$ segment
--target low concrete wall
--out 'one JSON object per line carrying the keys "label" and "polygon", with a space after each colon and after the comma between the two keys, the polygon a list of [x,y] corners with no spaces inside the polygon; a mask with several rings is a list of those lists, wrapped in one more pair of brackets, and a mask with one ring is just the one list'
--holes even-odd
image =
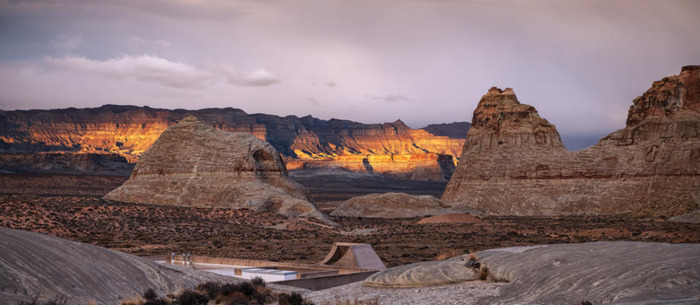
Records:
{"label": "low concrete wall", "polygon": [[311,278],[305,278],[285,281],[275,282],[275,284],[283,285],[312,290],[317,291],[348,284],[364,280],[371,275],[379,271],[366,271],[362,272],[348,274]]}

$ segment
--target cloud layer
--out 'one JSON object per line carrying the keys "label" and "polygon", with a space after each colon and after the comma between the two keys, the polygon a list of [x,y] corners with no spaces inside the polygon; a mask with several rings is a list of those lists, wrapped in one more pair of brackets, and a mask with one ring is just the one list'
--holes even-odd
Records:
{"label": "cloud layer", "polygon": [[170,61],[156,56],[148,55],[133,56],[129,55],[122,55],[115,58],[103,61],[93,60],[82,57],[75,57],[69,56],[61,58],[46,57],[46,62],[54,66],[70,70],[120,79],[130,79],[142,82],[152,83],[175,88],[187,88],[200,87],[208,83],[212,83],[221,79],[226,79],[228,83],[240,86],[268,86],[280,81],[275,75],[263,69],[246,72],[236,69],[231,65],[218,66],[205,70],[183,63]]}

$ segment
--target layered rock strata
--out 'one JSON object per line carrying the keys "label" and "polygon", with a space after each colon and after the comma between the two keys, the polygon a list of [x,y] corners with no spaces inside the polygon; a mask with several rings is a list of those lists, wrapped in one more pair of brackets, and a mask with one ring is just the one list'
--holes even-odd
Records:
{"label": "layered rock strata", "polygon": [[[575,244],[566,244],[503,248],[476,252],[477,261],[470,261],[466,255],[443,261],[424,262],[388,269],[372,275],[363,282],[364,286],[396,288],[428,286],[443,286],[462,281],[462,286],[454,286],[452,293],[469,295],[468,287],[489,287],[497,293],[481,296],[467,304],[569,304],[587,302],[594,304],[696,304],[700,288],[700,264],[694,263],[700,259],[700,245],[618,241]],[[475,283],[478,274],[485,274],[488,282]],[[382,294],[391,296],[393,290],[384,290]],[[422,288],[424,294],[429,294],[432,288]],[[428,301],[424,303],[448,303],[441,300],[437,302]],[[414,302],[420,303],[415,296]],[[405,304],[409,300],[400,300]]]}
{"label": "layered rock strata", "polygon": [[67,297],[69,305],[78,304],[87,304],[93,301],[99,304],[120,304],[122,300],[139,296],[147,289],[151,288],[162,296],[187,288],[192,289],[202,282],[213,281],[234,282],[239,280],[189,268],[160,265],[150,260],[84,243],[75,242],[43,234],[0,228],[0,288],[0,304],[17,304],[31,301],[32,296],[39,295],[39,303],[44,304],[49,299],[62,296]]}
{"label": "layered rock strata", "polygon": [[471,207],[491,214],[514,215],[598,214],[632,212],[650,205],[661,205],[684,198],[700,198],[700,78],[700,66],[686,66],[679,75],[668,77],[654,83],[648,91],[636,99],[630,108],[626,127],[610,134],[588,149],[574,152],[567,151],[563,146],[556,128],[538,115],[534,107],[520,103],[511,89],[502,90],[493,87],[482,98],[474,112],[473,121],[464,146],[460,164],[441,198],[448,202],[461,202]]}
{"label": "layered rock strata", "polygon": [[107,105],[99,108],[15,111],[0,111],[0,152],[13,153],[33,153],[49,151],[113,153],[124,157],[133,163],[149,148],[164,130],[189,115],[195,116],[213,127],[226,131],[248,133],[268,142],[282,154],[288,163],[289,170],[319,167],[341,167],[359,171],[388,174],[406,178],[443,181],[451,176],[457,159],[461,153],[464,138],[455,139],[449,135],[469,126],[458,122],[434,129],[437,134],[450,129],[447,136],[435,135],[426,130],[410,128],[400,121],[382,124],[365,124],[344,120],[321,120],[308,116],[299,118],[294,116],[281,117],[262,114],[248,114],[238,109],[167,110],[144,107]]}
{"label": "layered rock strata", "polygon": [[231,133],[216,129],[192,117],[187,117],[178,124],[167,129],[140,159],[133,170],[130,178],[120,187],[105,195],[104,199],[124,202],[169,205],[247,209],[264,212],[274,212],[288,216],[314,217],[328,223],[332,223],[306,199],[303,187],[287,177],[287,171],[281,156],[271,145],[249,134],[243,133]]}
{"label": "layered rock strata", "polygon": [[457,213],[462,213],[472,211],[472,209],[455,207],[437,198],[427,195],[418,196],[401,193],[370,194],[354,197],[340,204],[331,214],[332,216],[374,218],[408,218]]}

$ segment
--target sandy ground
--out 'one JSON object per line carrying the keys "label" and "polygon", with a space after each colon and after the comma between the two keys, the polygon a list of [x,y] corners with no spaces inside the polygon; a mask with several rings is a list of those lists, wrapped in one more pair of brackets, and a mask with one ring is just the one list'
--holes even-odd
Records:
{"label": "sandy ground", "polygon": [[[114,203],[104,202],[101,197],[125,181],[127,177],[23,174],[0,174],[0,226],[46,233],[65,238],[94,244],[138,255],[164,254],[174,252],[185,252],[200,255],[308,263],[321,262],[334,241],[370,243],[388,267],[499,247],[541,244],[618,240],[652,241],[678,243],[700,243],[700,224],[669,223],[659,219],[637,219],[623,216],[531,217],[483,217],[480,222],[471,224],[418,224],[419,219],[381,219],[333,218],[342,226],[336,230],[304,219],[289,219],[278,215],[239,210],[175,207]],[[445,183],[408,181],[378,177],[353,179],[336,176],[294,177],[310,190],[309,198],[327,213],[342,200],[363,193],[408,190],[415,194],[439,194]]]}

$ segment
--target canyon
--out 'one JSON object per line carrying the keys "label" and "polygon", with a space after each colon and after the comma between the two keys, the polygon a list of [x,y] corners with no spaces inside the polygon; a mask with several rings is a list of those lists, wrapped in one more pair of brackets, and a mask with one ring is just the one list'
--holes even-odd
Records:
{"label": "canyon", "polygon": [[642,210],[657,211],[673,209],[677,206],[686,206],[685,214],[697,208],[700,201],[700,79],[700,66],[684,66],[679,75],[667,77],[655,82],[647,92],[635,99],[629,110],[626,127],[606,136],[593,146],[583,150],[573,152],[565,150],[555,126],[540,116],[535,108],[519,102],[512,89],[491,88],[482,98],[475,110],[458,168],[446,188],[441,200],[449,202],[461,202],[472,208],[496,215],[552,215],[624,213]]}
{"label": "canyon", "polygon": [[[235,108],[189,110],[177,109],[173,110],[131,106],[106,105],[98,108],[0,111],[0,152],[13,155],[0,157],[0,168],[10,170],[27,168],[38,170],[53,168],[86,171],[93,169],[108,171],[120,171],[127,164],[133,165],[165,129],[190,115],[194,116],[215,128],[231,132],[245,132],[271,144],[283,157],[289,170],[339,167],[355,171],[384,174],[400,178],[422,180],[446,181],[451,177],[464,142],[464,137],[458,137],[470,127],[467,122],[436,125],[431,125],[423,129],[412,129],[399,120],[392,123],[368,124],[336,119],[323,120],[308,116],[302,117],[290,116],[282,117],[264,114],[250,114]],[[82,158],[113,160],[120,157],[127,160],[119,165],[98,161],[88,164],[77,162]],[[57,158],[69,161],[76,156],[76,164],[64,163],[58,167],[51,162]],[[53,157],[37,157],[36,153],[50,153]],[[64,153],[67,157],[56,157]]]}

